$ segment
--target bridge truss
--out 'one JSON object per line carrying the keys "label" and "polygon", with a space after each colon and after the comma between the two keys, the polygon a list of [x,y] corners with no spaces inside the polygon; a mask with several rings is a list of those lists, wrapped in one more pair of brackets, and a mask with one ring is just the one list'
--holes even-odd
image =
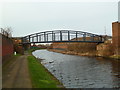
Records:
{"label": "bridge truss", "polygon": [[35,43],[45,43],[60,42],[87,42],[96,43],[100,43],[104,42],[104,38],[100,35],[90,33],[86,32],[79,31],[65,30],[56,30],[54,31],[49,31],[41,32],[29,35],[26,36],[22,38],[22,43],[26,44]]}

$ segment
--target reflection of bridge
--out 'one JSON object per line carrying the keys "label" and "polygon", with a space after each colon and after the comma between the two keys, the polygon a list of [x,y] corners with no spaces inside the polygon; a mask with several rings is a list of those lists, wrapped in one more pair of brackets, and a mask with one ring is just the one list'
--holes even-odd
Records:
{"label": "reflection of bridge", "polygon": [[104,38],[100,35],[90,33],[86,32],[78,31],[64,30],[57,30],[55,31],[51,31],[41,32],[29,35],[26,36],[22,38],[23,42],[23,44],[38,43],[45,43],[60,42],[87,42],[96,43],[100,43],[104,42]]}

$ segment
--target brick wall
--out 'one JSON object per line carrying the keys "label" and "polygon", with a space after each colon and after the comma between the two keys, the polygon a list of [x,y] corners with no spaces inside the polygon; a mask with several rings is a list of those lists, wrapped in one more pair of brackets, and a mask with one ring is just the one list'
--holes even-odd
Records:
{"label": "brick wall", "polygon": [[24,54],[24,49],[22,43],[21,45],[22,42],[21,37],[13,37],[12,39],[14,47],[14,51],[17,53],[22,54]]}
{"label": "brick wall", "polygon": [[1,51],[2,49],[2,54],[0,54],[2,56],[2,60],[3,64],[13,53],[13,49],[14,51],[13,47],[13,43],[11,39],[1,34],[0,33],[0,37],[2,37],[2,44],[1,45],[3,46],[0,46]]}
{"label": "brick wall", "polygon": [[114,48],[115,54],[120,55],[120,22],[115,22],[113,23],[112,24],[112,40]]}
{"label": "brick wall", "polygon": [[87,53],[91,52],[91,53],[96,51],[96,49],[97,43],[87,43],[81,42],[83,43],[72,43],[68,44],[68,49],[69,51],[73,51],[79,53]]}
{"label": "brick wall", "polygon": [[53,43],[52,45],[53,49],[62,49],[70,51],[73,51],[81,53],[82,52],[83,53],[96,51],[96,49],[97,43],[77,43],[79,42],[73,43],[66,43],[62,42],[64,43],[60,42],[62,43]]}
{"label": "brick wall", "polygon": [[67,50],[68,48],[68,47],[67,43],[64,43],[61,42],[57,43],[52,43],[52,48],[55,49],[62,49]]}
{"label": "brick wall", "polygon": [[106,57],[109,56],[114,55],[113,47],[111,43],[103,43],[98,45],[97,46],[97,56],[102,56]]}

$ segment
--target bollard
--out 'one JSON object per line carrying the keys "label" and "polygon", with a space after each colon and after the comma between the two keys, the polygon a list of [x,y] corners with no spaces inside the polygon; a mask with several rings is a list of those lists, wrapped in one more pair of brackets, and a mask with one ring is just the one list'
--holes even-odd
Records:
{"label": "bollard", "polygon": [[14,52],[14,55],[16,55],[16,52]]}

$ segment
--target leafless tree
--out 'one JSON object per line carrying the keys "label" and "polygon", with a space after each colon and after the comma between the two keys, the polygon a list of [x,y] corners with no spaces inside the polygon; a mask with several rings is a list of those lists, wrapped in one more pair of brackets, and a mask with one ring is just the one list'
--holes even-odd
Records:
{"label": "leafless tree", "polygon": [[12,28],[11,27],[7,27],[5,28],[1,28],[1,33],[6,36],[8,37],[12,37]]}

